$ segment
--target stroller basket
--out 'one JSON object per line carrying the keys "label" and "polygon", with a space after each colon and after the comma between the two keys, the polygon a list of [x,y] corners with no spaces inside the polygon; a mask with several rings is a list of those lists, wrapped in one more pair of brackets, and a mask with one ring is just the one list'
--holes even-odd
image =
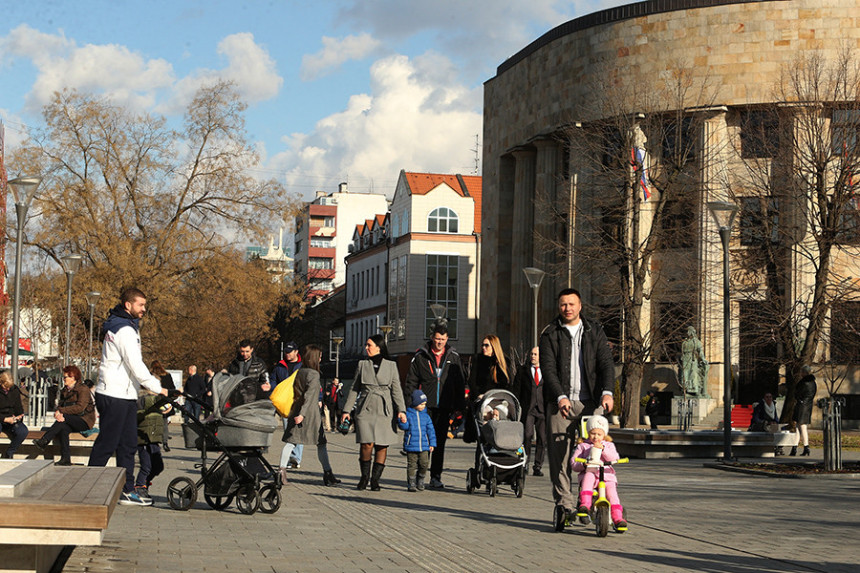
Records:
{"label": "stroller basket", "polygon": [[216,444],[211,436],[205,437],[201,428],[191,424],[183,423],[182,428],[183,436],[186,449],[194,449],[201,450],[203,449],[204,439],[206,439],[206,449],[212,451],[216,449]]}

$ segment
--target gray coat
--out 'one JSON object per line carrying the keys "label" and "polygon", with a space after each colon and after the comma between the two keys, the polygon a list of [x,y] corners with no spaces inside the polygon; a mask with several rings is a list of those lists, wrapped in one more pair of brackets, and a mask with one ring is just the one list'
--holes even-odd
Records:
{"label": "gray coat", "polygon": [[[288,425],[282,440],[295,444],[318,444],[320,434],[321,418],[319,403],[319,397],[321,389],[320,375],[318,371],[308,368],[302,368],[297,372],[294,382],[294,401],[288,419]],[[304,418],[300,425],[295,425],[294,418],[301,414]]]}
{"label": "gray coat", "polygon": [[[406,411],[396,362],[383,359],[376,374],[370,359],[359,362],[355,379],[344,407],[344,412],[350,412],[355,404],[356,443],[372,443],[382,446],[392,445],[397,439],[397,432],[393,424],[395,413]],[[359,393],[361,397],[356,404]]]}

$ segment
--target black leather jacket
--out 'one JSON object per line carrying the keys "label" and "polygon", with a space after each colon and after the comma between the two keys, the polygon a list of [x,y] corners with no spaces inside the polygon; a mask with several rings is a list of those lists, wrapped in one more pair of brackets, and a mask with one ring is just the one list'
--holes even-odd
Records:
{"label": "black leather jacket", "polygon": [[[540,338],[540,365],[544,382],[544,398],[547,403],[556,403],[559,397],[563,395],[570,397],[571,383],[570,367],[572,347],[572,340],[569,332],[563,325],[559,316],[554,321],[545,327]],[[593,399],[599,403],[603,391],[614,392],[615,367],[608,341],[600,323],[581,317],[583,328],[581,350],[584,367],[583,379]]]}
{"label": "black leather jacket", "polygon": [[459,354],[451,346],[446,346],[445,353],[440,362],[442,366],[441,374],[438,380],[435,371],[435,360],[428,345],[417,350],[413,358],[406,378],[404,392],[407,406],[412,406],[411,401],[412,392],[420,388],[427,397],[427,408],[439,408],[446,411],[462,410],[465,405],[465,376]]}

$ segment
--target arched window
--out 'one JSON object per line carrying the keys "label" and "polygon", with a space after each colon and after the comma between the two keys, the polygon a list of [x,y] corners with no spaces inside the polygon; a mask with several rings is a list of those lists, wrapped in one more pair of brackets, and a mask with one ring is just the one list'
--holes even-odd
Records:
{"label": "arched window", "polygon": [[453,233],[458,233],[458,216],[454,211],[446,207],[441,207],[432,211],[428,217],[428,232]]}

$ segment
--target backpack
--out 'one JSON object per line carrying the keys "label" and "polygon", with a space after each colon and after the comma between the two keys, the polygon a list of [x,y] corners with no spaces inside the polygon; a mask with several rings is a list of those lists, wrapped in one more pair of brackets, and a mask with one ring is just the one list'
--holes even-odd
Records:
{"label": "backpack", "polygon": [[279,415],[283,417],[288,417],[292,408],[294,400],[294,383],[298,369],[288,377],[279,383],[271,393],[269,398],[275,407]]}

